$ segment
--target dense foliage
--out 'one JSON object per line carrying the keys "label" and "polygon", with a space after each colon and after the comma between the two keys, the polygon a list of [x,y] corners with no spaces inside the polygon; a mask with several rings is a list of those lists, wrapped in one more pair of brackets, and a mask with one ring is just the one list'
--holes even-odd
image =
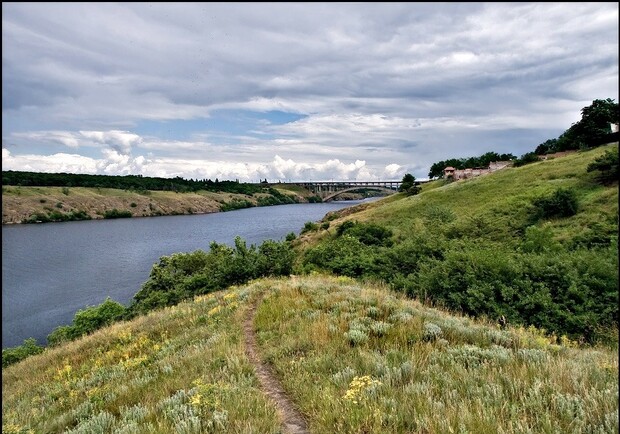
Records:
{"label": "dense foliage", "polygon": [[421,189],[417,183],[415,178],[412,174],[408,173],[403,176],[401,184],[399,188],[399,192],[403,192],[409,195],[415,195],[419,193]]}
{"label": "dense foliage", "polygon": [[49,345],[57,345],[63,342],[73,340],[79,337],[93,332],[107,325],[109,325],[123,318],[126,313],[126,308],[121,304],[113,300],[108,297],[104,302],[97,306],[88,307],[77,312],[74,317],[73,322],[71,325],[57,327],[47,338]]}
{"label": "dense foliage", "polygon": [[38,354],[44,351],[44,347],[37,345],[35,338],[29,338],[24,341],[22,345],[11,348],[7,348],[2,350],[2,364],[3,368],[20,361],[32,355]]}
{"label": "dense foliage", "polygon": [[476,168],[480,167],[487,168],[491,162],[504,161],[509,161],[517,158],[512,154],[499,154],[495,152],[488,152],[478,157],[454,158],[444,160],[434,163],[431,167],[428,175],[430,179],[437,178],[443,178],[444,174],[444,168],[450,166],[454,167],[456,169]]}
{"label": "dense foliage", "polygon": [[594,100],[590,106],[582,108],[580,121],[576,122],[556,139],[550,139],[542,143],[536,148],[535,153],[540,155],[570,150],[587,149],[607,143],[618,140],[618,134],[612,134],[610,127],[611,123],[618,124],[620,117],[620,111],[619,104],[612,99],[609,98],[604,100],[598,99]]}
{"label": "dense foliage", "polygon": [[281,276],[290,274],[294,257],[288,242],[264,241],[258,248],[254,245],[247,247],[245,241],[237,236],[234,248],[214,242],[211,243],[209,253],[199,250],[192,253],[178,253],[160,258],[159,263],[154,265],[148,279],[137,293],[128,309],[130,315],[141,314],[160,307],[173,305],[192,297],[223,289],[229,286],[241,284],[255,278],[267,276]]}
{"label": "dense foliage", "polygon": [[605,184],[611,183],[618,180],[620,178],[619,165],[619,159],[618,148],[614,148],[607,151],[601,156],[588,165],[587,170],[589,172],[597,172],[597,180]]}
{"label": "dense foliage", "polygon": [[[322,270],[355,278],[378,279],[385,281],[393,288],[421,300],[473,315],[485,315],[496,320],[502,317],[513,323],[536,326],[557,334],[594,341],[605,338],[606,330],[617,324],[618,315],[617,239],[604,247],[571,249],[563,248],[537,227],[531,226],[517,249],[499,243],[487,244],[466,237],[450,238],[456,233],[450,224],[444,225],[441,231],[421,232],[415,237],[393,245],[390,238],[384,238],[390,231],[377,225],[346,222],[338,227],[334,237],[308,250],[303,259],[303,271]],[[558,216],[573,209],[557,205],[556,198],[550,198],[548,211]],[[381,242],[377,240],[377,233],[383,234]],[[564,197],[565,191],[556,196]]]}

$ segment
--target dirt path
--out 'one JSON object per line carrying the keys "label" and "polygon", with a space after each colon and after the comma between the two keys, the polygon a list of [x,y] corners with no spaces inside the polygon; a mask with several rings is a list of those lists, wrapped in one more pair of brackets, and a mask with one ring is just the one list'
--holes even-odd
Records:
{"label": "dirt path", "polygon": [[299,413],[294,405],[284,391],[278,380],[273,374],[269,366],[260,359],[253,324],[257,305],[260,301],[260,299],[247,310],[244,325],[244,330],[246,349],[246,353],[250,361],[254,366],[263,391],[273,402],[276,406],[279,417],[282,422],[283,433],[288,434],[310,434],[303,416]]}

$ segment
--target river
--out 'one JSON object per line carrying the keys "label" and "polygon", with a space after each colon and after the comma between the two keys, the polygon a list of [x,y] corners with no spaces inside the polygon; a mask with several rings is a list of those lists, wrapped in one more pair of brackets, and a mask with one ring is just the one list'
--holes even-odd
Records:
{"label": "river", "polygon": [[30,225],[2,225],[2,348],[22,345],[24,339],[34,337],[39,345],[47,345],[47,335],[60,325],[70,325],[77,310],[102,303],[108,297],[127,306],[147,279],[152,267],[160,258],[177,252],[208,251],[212,241],[233,246],[235,236],[241,236],[247,243],[259,245],[266,239],[282,241],[291,231],[298,235],[306,222],[320,220],[327,212],[355,205],[363,201],[338,201],[318,204],[297,204],[250,208],[227,212],[209,214],[84,221]]}

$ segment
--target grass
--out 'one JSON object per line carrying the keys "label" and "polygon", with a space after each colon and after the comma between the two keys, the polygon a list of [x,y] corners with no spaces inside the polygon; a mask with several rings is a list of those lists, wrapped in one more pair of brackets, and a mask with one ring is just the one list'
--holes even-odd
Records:
{"label": "grass", "polygon": [[63,432],[168,433],[172,432],[281,433],[274,406],[264,395],[245,354],[242,328],[245,310],[260,299],[254,322],[263,359],[272,365],[286,390],[308,420],[312,433],[472,432],[531,433],[618,433],[618,353],[602,347],[582,349],[569,340],[554,340],[533,328],[501,328],[496,324],[430,308],[378,285],[360,284],[349,278],[316,275],[286,279],[263,279],[206,296],[102,329],[91,335],[37,355],[2,370],[3,433],[32,432]]}
{"label": "grass", "polygon": [[126,433],[215,432],[232,433],[247,432],[278,433],[279,428],[275,410],[258,388],[258,383],[251,366],[245,356],[242,335],[240,306],[244,306],[252,293],[247,289],[231,289],[141,317],[132,322],[119,323],[84,338],[53,349],[46,349],[44,353],[3,370],[3,432],[61,432],[82,433],[105,432]]}
{"label": "grass", "polygon": [[571,341],[553,342],[535,329],[511,328],[501,329],[496,325],[428,308],[382,288],[361,285],[347,278],[314,277],[288,282],[267,282],[260,284],[268,293],[257,313],[258,336],[266,357],[276,368],[286,389],[309,417],[312,433],[383,433],[408,432],[431,433],[466,432],[477,433],[618,432],[618,359],[616,353],[606,349],[576,349]]}
{"label": "grass", "polygon": [[[618,215],[618,185],[604,186],[594,181],[596,174],[586,172],[587,166],[607,150],[618,146],[618,142],[554,159],[542,161],[516,168],[508,168],[480,177],[449,183],[439,180],[423,184],[421,193],[415,196],[393,195],[364,207],[353,207],[359,212],[340,211],[341,217],[332,221],[331,229],[346,220],[368,221],[380,224],[393,230],[397,239],[403,240],[413,237],[421,225],[429,227],[429,222],[448,223],[454,228],[467,230],[476,225],[485,225],[483,238],[509,243],[521,237],[525,228],[531,224],[528,219],[533,209],[531,204],[535,199],[552,193],[559,188],[568,188],[576,191],[580,206],[578,214],[570,219],[553,219],[546,222],[552,228],[555,238],[566,243],[589,228],[598,227],[605,231],[617,233]],[[442,220],[442,216],[450,216],[451,220]]]}

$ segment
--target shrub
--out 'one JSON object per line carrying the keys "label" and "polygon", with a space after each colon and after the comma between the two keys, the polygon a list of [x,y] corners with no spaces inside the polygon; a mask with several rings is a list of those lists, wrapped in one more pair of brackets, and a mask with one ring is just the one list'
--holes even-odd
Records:
{"label": "shrub", "polygon": [[424,327],[423,340],[432,342],[435,341],[442,336],[442,329],[435,324],[431,322],[424,323]]}
{"label": "shrub", "polygon": [[514,161],[514,167],[518,167],[529,164],[540,161],[539,160],[538,155],[534,152],[531,152],[524,154],[519,158]]}
{"label": "shrub", "polygon": [[52,346],[64,341],[72,340],[111,324],[123,318],[126,312],[126,308],[121,304],[112,300],[108,297],[102,304],[86,308],[79,311],[75,314],[72,325],[57,327],[48,337],[48,343]]}
{"label": "shrub", "polygon": [[554,192],[551,196],[538,198],[533,203],[536,208],[535,215],[536,219],[545,218],[560,218],[573,216],[577,213],[578,207],[578,200],[576,194],[573,190],[561,188]]}
{"label": "shrub", "polygon": [[303,234],[308,232],[317,231],[319,227],[319,225],[318,224],[314,222],[309,221],[305,223],[303,229],[302,227],[301,234]]}
{"label": "shrub", "polygon": [[337,227],[336,235],[340,237],[346,234],[358,240],[362,243],[369,246],[383,246],[388,247],[394,243],[391,239],[392,231],[379,225],[371,223],[360,223],[351,221],[347,221]]}
{"label": "shrub", "polygon": [[525,231],[524,240],[521,246],[521,250],[524,252],[537,253],[557,251],[561,248],[560,244],[553,239],[553,233],[550,227],[546,226],[542,227],[534,226],[528,226]]}
{"label": "shrub", "polygon": [[345,333],[345,337],[348,341],[351,346],[360,345],[368,341],[369,337],[364,331],[357,329],[352,329]]}
{"label": "shrub", "polygon": [[604,154],[588,165],[587,172],[599,171],[597,178],[600,183],[610,183],[618,180],[620,174],[618,168],[619,156],[617,147],[607,150]]}
{"label": "shrub", "polygon": [[132,216],[131,212],[127,210],[123,211],[120,211],[115,208],[111,210],[106,210],[103,215],[104,220],[105,219],[126,218],[132,217]]}
{"label": "shrub", "polygon": [[32,355],[38,354],[44,351],[44,348],[36,344],[36,340],[33,338],[29,338],[24,341],[22,345],[16,347],[8,348],[2,350],[2,366],[3,368],[20,361]]}
{"label": "shrub", "polygon": [[258,277],[288,275],[292,270],[294,255],[288,243],[266,240],[258,248],[253,245],[248,247],[241,237],[236,237],[234,248],[212,241],[209,253],[200,250],[190,253],[178,253],[161,257],[159,263],[153,266],[148,279],[134,296],[134,300],[128,311],[129,316],[150,311],[157,308],[172,305],[194,296],[224,289],[232,285],[241,284]]}

